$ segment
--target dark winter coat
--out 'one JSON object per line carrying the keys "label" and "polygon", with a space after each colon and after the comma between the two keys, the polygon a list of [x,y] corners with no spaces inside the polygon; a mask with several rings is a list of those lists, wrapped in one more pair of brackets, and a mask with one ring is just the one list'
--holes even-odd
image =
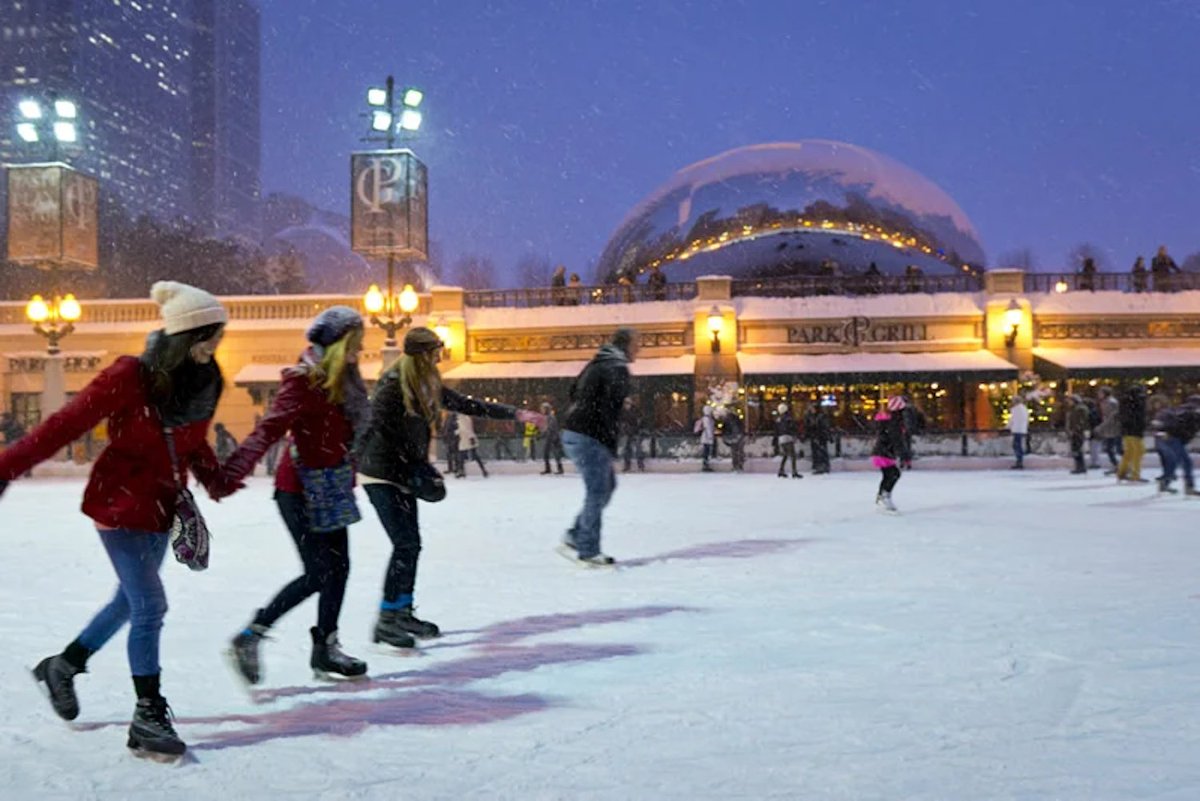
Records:
{"label": "dark winter coat", "polygon": [[[311,366],[302,363],[283,371],[279,391],[267,414],[262,417],[252,432],[225,463],[223,469],[228,480],[240,480],[250,473],[272,445],[290,433],[290,441],[295,444],[301,464],[306,468],[338,467],[347,459],[354,436],[353,428],[343,406],[330,401],[325,389],[310,381]],[[290,446],[284,448],[275,476],[276,490],[301,494],[303,488],[294,465]]]}
{"label": "dark winter coat", "polygon": [[1067,432],[1072,435],[1083,436],[1091,429],[1091,417],[1087,405],[1083,402],[1075,402],[1067,412],[1066,427]]}
{"label": "dark winter coat", "polygon": [[1095,429],[1095,436],[1103,438],[1113,438],[1121,435],[1121,423],[1119,413],[1119,402],[1115,397],[1109,396],[1101,400],[1099,404],[1102,421]]}
{"label": "dark winter coat", "polygon": [[593,358],[572,383],[569,393],[570,404],[565,418],[564,429],[591,437],[604,445],[615,455],[618,441],[618,425],[624,401],[632,389],[627,356],[614,345],[608,344],[601,347]]}
{"label": "dark winter coat", "polygon": [[[52,415],[18,442],[0,452],[0,481],[12,481],[82,436],[106,419],[109,443],[93,465],[82,503],[82,512],[103,526],[161,533],[169,529],[174,514],[177,491],[160,415],[147,394],[147,375],[138,358],[124,355],[102,372],[58,412]],[[203,408],[191,407],[188,421],[172,427],[175,450],[185,482],[187,471],[193,473],[215,499],[226,496],[239,486],[237,481],[222,476],[217,459],[206,439],[220,389],[216,387]]]}
{"label": "dark winter coat", "polygon": [[799,434],[796,423],[790,411],[785,411],[776,418],[774,429],[775,438],[778,444],[786,444],[794,441],[798,438]]}
{"label": "dark winter coat", "polygon": [[1186,445],[1200,432],[1200,410],[1190,406],[1181,406],[1164,410],[1156,418],[1154,422],[1155,428],[1161,431],[1166,435],[1178,440]]}
{"label": "dark winter coat", "polygon": [[831,427],[829,417],[822,411],[810,411],[805,415],[804,422],[805,431],[808,441],[814,443],[827,443],[831,436]]}
{"label": "dark winter coat", "polygon": [[870,455],[899,461],[905,453],[905,436],[900,415],[892,415],[885,412],[881,412],[875,416],[876,432],[876,439]]}
{"label": "dark winter coat", "polygon": [[[431,434],[431,427],[424,417],[407,413],[398,370],[388,370],[382,375],[373,397],[371,424],[357,446],[357,471],[363,475],[399,484],[407,484],[417,469],[427,465]],[[444,409],[474,417],[510,420],[515,419],[516,409],[511,406],[486,402],[466,397],[444,386],[441,393],[441,404]]]}
{"label": "dark winter coat", "polygon": [[1141,437],[1146,434],[1146,418],[1147,414],[1145,393],[1135,388],[1131,388],[1122,395],[1119,401],[1120,432],[1122,436]]}
{"label": "dark winter coat", "polygon": [[556,413],[552,411],[545,415],[545,426],[543,434],[547,447],[557,446],[561,445],[561,428]]}

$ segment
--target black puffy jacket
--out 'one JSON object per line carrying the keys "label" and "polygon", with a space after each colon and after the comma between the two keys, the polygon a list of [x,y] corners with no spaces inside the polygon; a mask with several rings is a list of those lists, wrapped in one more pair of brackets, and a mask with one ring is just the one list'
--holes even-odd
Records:
{"label": "black puffy jacket", "polygon": [[[373,395],[371,425],[359,441],[356,450],[357,471],[363,475],[405,485],[417,468],[428,464],[428,453],[431,434],[430,426],[424,418],[407,413],[398,371],[389,370],[382,375]],[[516,411],[512,406],[485,402],[466,397],[444,386],[441,395],[441,405],[447,410],[472,416],[514,420]]]}
{"label": "black puffy jacket", "polygon": [[564,429],[591,437],[604,445],[615,455],[618,441],[618,426],[625,398],[630,393],[631,383],[627,357],[619,348],[611,344],[602,346],[572,384],[569,392],[570,404],[565,418]]}

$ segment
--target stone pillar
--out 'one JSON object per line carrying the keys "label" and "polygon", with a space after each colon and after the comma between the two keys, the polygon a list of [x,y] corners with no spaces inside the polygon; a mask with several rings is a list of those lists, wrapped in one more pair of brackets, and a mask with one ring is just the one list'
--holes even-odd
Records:
{"label": "stone pillar", "polygon": [[[1022,371],[1033,370],[1033,321],[1031,305],[1024,293],[1024,270],[1013,268],[1005,268],[985,272],[985,292],[987,296],[985,304],[984,338],[985,348],[1015,364]],[[1014,304],[1021,311],[1014,338],[1007,314]]]}
{"label": "stone pillar", "polygon": [[465,318],[465,291],[462,287],[435,286],[430,289],[431,297],[428,325],[436,331],[438,327],[445,326],[446,346],[443,355],[447,368],[467,360],[467,330]]}
{"label": "stone pillar", "polygon": [[[45,420],[51,415],[62,409],[66,401],[66,387],[64,358],[61,353],[52,353],[45,357],[43,373],[43,390],[41,398],[41,419]],[[69,449],[62,449],[55,456],[55,460],[65,460],[69,458]]]}
{"label": "stone pillar", "polygon": [[[704,391],[710,383],[721,381],[737,381],[739,376],[737,362],[738,340],[738,330],[735,306],[732,302],[731,288],[732,278],[728,276],[702,276],[697,279],[697,296],[694,308],[693,319],[696,389],[698,393]],[[714,336],[709,321],[719,315],[721,322],[717,335],[719,343],[719,352],[714,352]]]}

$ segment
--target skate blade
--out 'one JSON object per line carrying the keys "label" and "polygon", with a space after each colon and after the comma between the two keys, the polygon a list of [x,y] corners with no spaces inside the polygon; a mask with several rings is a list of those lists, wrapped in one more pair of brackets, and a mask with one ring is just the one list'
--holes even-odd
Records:
{"label": "skate blade", "polygon": [[162,764],[174,765],[193,764],[198,764],[199,760],[188,750],[180,754],[172,754],[147,750],[136,746],[129,746],[129,752],[137,758]]}
{"label": "skate blade", "polygon": [[365,673],[360,675],[350,676],[318,670],[313,670],[313,676],[314,680],[322,681],[335,684],[339,683],[367,681],[371,678]]}
{"label": "skate blade", "polygon": [[380,642],[372,644],[369,650],[381,656],[392,657],[412,658],[425,656],[424,651],[418,646],[404,648],[390,645],[386,643]]}

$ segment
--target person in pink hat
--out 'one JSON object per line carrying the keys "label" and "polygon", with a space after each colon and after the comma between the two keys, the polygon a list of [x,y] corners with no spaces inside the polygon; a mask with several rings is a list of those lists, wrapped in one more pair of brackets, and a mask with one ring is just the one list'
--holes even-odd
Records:
{"label": "person in pink hat", "polygon": [[905,447],[901,413],[907,404],[902,396],[896,395],[890,397],[874,418],[877,428],[877,436],[872,452],[872,463],[881,470],[882,476],[875,503],[890,512],[898,511],[892,499],[892,490],[900,478],[901,472],[898,464]]}

